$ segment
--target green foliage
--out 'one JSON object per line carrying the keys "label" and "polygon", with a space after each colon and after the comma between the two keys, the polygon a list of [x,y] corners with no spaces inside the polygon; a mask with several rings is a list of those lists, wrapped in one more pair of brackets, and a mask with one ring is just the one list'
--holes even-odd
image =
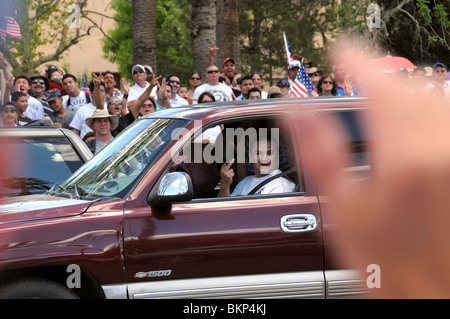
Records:
{"label": "green foliage", "polygon": [[[417,0],[416,4],[418,11],[418,18],[423,21],[423,25],[426,29],[429,35],[427,40],[431,43],[440,45],[446,47],[449,52],[450,50],[450,22],[447,10],[450,10],[450,5],[448,1],[435,1],[434,0],[432,4],[429,0]],[[445,7],[444,2],[446,5]]]}
{"label": "green foliage", "polygon": [[[157,1],[157,69],[158,75],[165,75],[169,73],[175,73],[179,75],[182,81],[187,78],[192,69],[193,62],[192,57],[192,51],[189,34],[190,16],[190,1],[186,0],[177,1],[173,0]],[[115,18],[119,20],[129,21],[128,23],[116,22],[116,27],[108,32],[108,35],[114,42],[107,38],[103,38],[103,50],[106,56],[110,61],[118,64],[120,71],[124,77],[131,81],[132,57],[132,12],[131,1],[123,0],[114,0],[111,7],[116,11]]]}
{"label": "green foliage", "polygon": [[430,1],[428,0],[417,0],[417,2],[416,4],[418,8],[418,11],[420,18],[421,16],[424,21],[424,26],[428,26],[432,23],[431,10],[428,6],[430,3]]}
{"label": "green foliage", "polygon": [[[102,48],[106,58],[110,61],[117,64],[119,66],[119,70],[122,75],[128,79],[131,79],[132,59],[132,27],[131,23],[132,11],[131,1],[122,0],[118,1],[113,1],[111,7],[117,12],[113,15],[116,19],[115,27],[107,32],[110,39],[105,37],[101,40],[103,44]],[[122,22],[120,21],[126,21],[129,23]]]}

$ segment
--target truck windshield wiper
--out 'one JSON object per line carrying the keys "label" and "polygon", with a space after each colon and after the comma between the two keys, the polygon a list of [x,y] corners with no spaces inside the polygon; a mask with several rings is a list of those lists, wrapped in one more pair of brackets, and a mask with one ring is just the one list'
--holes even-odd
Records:
{"label": "truck windshield wiper", "polygon": [[87,197],[88,193],[82,188],[77,185],[71,185],[64,189],[59,183],[56,183],[51,187],[52,188],[43,194],[54,196],[66,197],[72,199],[81,199],[81,197]]}

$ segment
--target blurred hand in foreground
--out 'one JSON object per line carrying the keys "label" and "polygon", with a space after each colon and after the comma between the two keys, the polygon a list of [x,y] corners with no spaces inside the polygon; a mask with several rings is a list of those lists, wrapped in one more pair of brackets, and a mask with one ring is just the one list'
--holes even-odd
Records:
{"label": "blurred hand in foreground", "polygon": [[373,139],[370,145],[370,152],[377,162],[373,168],[373,179],[369,182],[354,182],[340,168],[351,166],[346,154],[336,149],[344,130],[329,119],[313,119],[299,118],[299,125],[303,125],[306,136],[302,137],[301,146],[308,156],[306,163],[317,177],[320,193],[329,195],[329,207],[336,230],[336,239],[340,242],[346,266],[360,270],[365,275],[368,264],[380,265],[381,288],[374,288],[375,297],[386,298],[450,298],[450,182],[450,101],[445,98],[399,88],[394,78],[382,74],[371,68],[371,63],[352,48],[347,47],[343,50],[339,50],[336,58],[348,64],[352,71],[359,74],[370,95],[370,107],[364,120],[365,129]]}

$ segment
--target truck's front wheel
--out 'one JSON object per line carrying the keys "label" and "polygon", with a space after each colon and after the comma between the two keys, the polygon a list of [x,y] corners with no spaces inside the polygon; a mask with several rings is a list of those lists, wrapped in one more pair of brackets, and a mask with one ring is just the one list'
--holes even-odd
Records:
{"label": "truck's front wheel", "polygon": [[0,287],[0,299],[78,299],[79,297],[72,291],[66,287],[56,282],[44,279],[30,278],[11,282]]}

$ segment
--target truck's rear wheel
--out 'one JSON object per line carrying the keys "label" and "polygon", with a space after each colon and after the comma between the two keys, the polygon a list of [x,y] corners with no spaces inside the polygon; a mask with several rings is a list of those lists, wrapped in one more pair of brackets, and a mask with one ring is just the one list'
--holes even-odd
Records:
{"label": "truck's rear wheel", "polygon": [[0,287],[0,299],[77,299],[80,297],[68,288],[56,282],[44,279],[32,278],[10,282]]}

